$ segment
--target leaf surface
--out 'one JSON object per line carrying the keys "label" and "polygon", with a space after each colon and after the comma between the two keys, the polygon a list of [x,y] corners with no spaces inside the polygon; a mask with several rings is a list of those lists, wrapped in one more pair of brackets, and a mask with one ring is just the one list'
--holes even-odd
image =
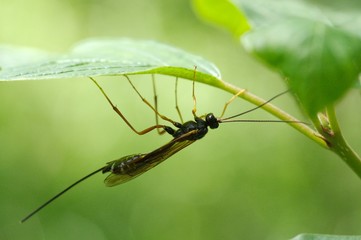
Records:
{"label": "leaf surface", "polygon": [[194,68],[197,67],[195,80],[209,84],[215,85],[221,81],[220,72],[214,64],[202,58],[173,47],[153,41],[136,40],[128,39],[89,39],[78,44],[67,54],[62,55],[56,54],[45,53],[39,50],[32,50],[21,48],[0,47],[0,62],[1,66],[0,77],[1,81],[53,79],[64,79],[68,78],[111,75],[117,75],[148,74],[155,73],[175,76],[187,79],[194,80]]}

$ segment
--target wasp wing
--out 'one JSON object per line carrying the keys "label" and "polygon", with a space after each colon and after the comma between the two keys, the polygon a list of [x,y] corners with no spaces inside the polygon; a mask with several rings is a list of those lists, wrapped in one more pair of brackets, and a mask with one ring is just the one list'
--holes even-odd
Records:
{"label": "wasp wing", "polygon": [[[166,144],[155,150],[149,153],[145,154],[140,154],[130,155],[108,163],[108,171],[102,171],[105,172],[111,171],[111,173],[105,180],[105,185],[109,187],[118,185],[126,182],[131,180],[135,178],[156,166],[170,157],[179,151],[196,141],[197,140],[188,140],[195,134],[197,134],[197,130],[193,130],[177,138],[175,138]],[[118,171],[114,171],[114,169],[118,169]]]}

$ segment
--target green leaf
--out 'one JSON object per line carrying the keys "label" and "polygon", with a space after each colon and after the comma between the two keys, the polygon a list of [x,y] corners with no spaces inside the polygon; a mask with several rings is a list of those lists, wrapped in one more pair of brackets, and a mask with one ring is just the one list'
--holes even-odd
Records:
{"label": "green leaf", "polygon": [[302,104],[311,115],[314,115],[328,105],[333,103],[341,97],[347,90],[355,85],[361,70],[361,40],[359,37],[341,29],[324,23],[301,18],[289,18],[288,21],[282,21],[272,26],[272,28],[266,27],[250,33],[243,38],[243,43],[247,50],[251,52],[279,71],[286,77],[291,88],[298,96]]}
{"label": "green leaf", "polygon": [[238,37],[242,35],[242,34],[250,29],[250,27],[244,14],[228,0],[192,0],[194,8],[200,17],[206,21],[211,23],[225,28],[234,35]]}
{"label": "green leaf", "polygon": [[[361,16],[356,10],[333,9],[303,1],[280,0],[276,1],[254,0],[233,0],[241,15],[244,10],[253,29],[242,37],[242,43],[248,51],[280,73],[286,78],[288,83],[297,96],[304,108],[310,115],[314,115],[343,96],[348,90],[356,85],[361,68],[361,24]],[[236,22],[241,29],[241,23]],[[219,15],[228,15],[224,13]]]}
{"label": "green leaf", "polygon": [[37,49],[28,48],[24,47],[14,47],[10,45],[0,45],[0,70],[5,68],[9,68],[18,65],[26,64],[30,62],[37,61],[41,61],[51,57],[51,54],[48,53]]}
{"label": "green leaf", "polygon": [[291,239],[294,240],[361,240],[361,236],[354,236],[348,235],[350,236],[340,235],[333,235],[315,234],[301,234],[297,236]]}
{"label": "green leaf", "polygon": [[257,0],[255,1],[238,1],[237,6],[242,7],[250,18],[254,29],[243,37],[242,41],[246,49],[286,77],[289,84],[298,97],[305,109],[310,115],[314,115],[343,96],[347,90],[355,86],[361,69],[361,38],[360,31],[356,31],[356,27],[349,27],[352,20],[359,22],[359,16],[348,12],[337,12],[330,9],[326,9],[300,1],[275,1],[264,6],[264,1]]}
{"label": "green leaf", "polygon": [[[146,74],[155,73],[175,76],[187,79],[194,80],[194,66],[197,66],[196,75],[196,81],[214,85],[221,84],[220,73],[216,66],[200,57],[188,53],[182,50],[163,44],[153,41],[146,41],[126,39],[91,39],[78,43],[69,53],[64,55],[48,54],[35,50],[30,51],[22,48],[15,48],[10,51],[8,47],[4,48],[0,48],[1,63],[0,81],[53,79],[110,75],[119,75]],[[18,64],[14,64],[16,59],[23,59]]]}

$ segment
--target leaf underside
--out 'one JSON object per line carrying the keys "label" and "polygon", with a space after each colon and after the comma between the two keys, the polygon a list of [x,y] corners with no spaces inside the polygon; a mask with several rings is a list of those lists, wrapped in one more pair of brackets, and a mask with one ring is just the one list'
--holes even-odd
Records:
{"label": "leaf underside", "polygon": [[[53,54],[42,52],[38,50],[32,50],[21,48],[0,47],[0,63],[1,67],[0,76],[0,81],[55,79],[60,79],[81,77],[113,75],[152,74],[150,73],[169,75],[178,77],[202,82],[213,85],[221,81],[220,73],[216,66],[200,57],[190,54],[182,50],[163,44],[154,41],[126,39],[122,38],[120,39],[91,39],[83,41],[76,45],[68,54],[62,55]],[[195,66],[197,67],[196,72],[196,77],[194,77],[195,71]]]}
{"label": "leaf underside", "polygon": [[349,26],[361,21],[359,15],[346,10],[342,11],[300,1],[288,1],[282,0],[265,5],[261,4],[263,0],[248,1],[238,0],[236,5],[240,8],[244,8],[253,25],[254,29],[242,37],[242,42],[247,50],[265,62],[284,76],[291,89],[295,92],[304,108],[311,116],[340,99],[350,88],[354,87],[361,71],[361,37],[360,32]]}
{"label": "leaf underside", "polygon": [[[351,88],[357,86],[357,80],[361,70],[361,16],[355,8],[334,8],[330,5],[318,5],[309,1],[298,1],[280,0],[276,1],[258,0],[221,0],[225,2],[233,3],[238,9],[240,16],[245,12],[252,29],[241,37],[241,42],[247,51],[278,72],[287,82],[308,114],[313,116],[338,100]],[[228,23],[217,21],[217,16],[208,16],[207,20],[219,25],[223,23],[223,27],[233,33],[237,26],[230,27]],[[233,8],[228,7],[228,11],[222,9],[222,15],[236,15]],[[217,5],[212,5],[214,11],[208,10],[208,14],[217,15]],[[242,28],[243,23],[238,21],[238,28]],[[209,2],[212,0],[197,0],[201,2]]]}

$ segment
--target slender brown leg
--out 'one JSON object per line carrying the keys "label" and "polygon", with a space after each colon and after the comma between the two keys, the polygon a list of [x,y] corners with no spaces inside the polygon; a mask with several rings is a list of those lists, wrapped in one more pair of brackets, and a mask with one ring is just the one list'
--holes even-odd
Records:
{"label": "slender brown leg", "polygon": [[246,89],[244,89],[240,90],[237,94],[234,95],[226,102],[222,112],[219,118],[221,119],[224,115],[226,111],[226,110],[231,103],[240,95],[246,91]]}
{"label": "slender brown leg", "polygon": [[[143,135],[155,129],[164,129],[168,126],[163,125],[159,125],[159,124],[152,126],[140,131],[136,130],[125,117],[121,112],[112,102],[100,85],[96,82],[94,78],[90,77],[89,77],[96,85],[105,97],[114,110],[123,120],[133,131],[139,135]],[[154,110],[155,110],[153,107],[151,108]],[[146,105],[150,105],[149,103]]]}
{"label": "slender brown leg", "polygon": [[145,104],[149,106],[158,116],[164,120],[169,122],[176,126],[180,125],[176,122],[159,113],[156,109],[156,108],[153,107],[139,92],[135,87],[127,75],[124,75],[127,79],[135,91]]}
{"label": "slender brown leg", "polygon": [[194,105],[192,111],[193,116],[196,117],[197,117],[196,114],[197,109],[196,108],[196,103],[195,88],[195,84],[196,74],[197,66],[194,66],[194,75],[193,79],[192,92],[193,103]]}
{"label": "slender brown leg", "polygon": [[175,86],[175,107],[180,118],[182,124],[184,123],[181,112],[178,105],[178,93],[177,89],[178,85],[178,77],[176,77]]}
{"label": "slender brown leg", "polygon": [[[152,76],[153,94],[154,98],[155,114],[155,119],[156,125],[159,125],[158,107],[158,98],[156,90],[156,86],[154,74],[150,75]],[[157,128],[157,131],[159,135],[161,135],[165,133],[166,131],[163,129],[161,129]]]}

